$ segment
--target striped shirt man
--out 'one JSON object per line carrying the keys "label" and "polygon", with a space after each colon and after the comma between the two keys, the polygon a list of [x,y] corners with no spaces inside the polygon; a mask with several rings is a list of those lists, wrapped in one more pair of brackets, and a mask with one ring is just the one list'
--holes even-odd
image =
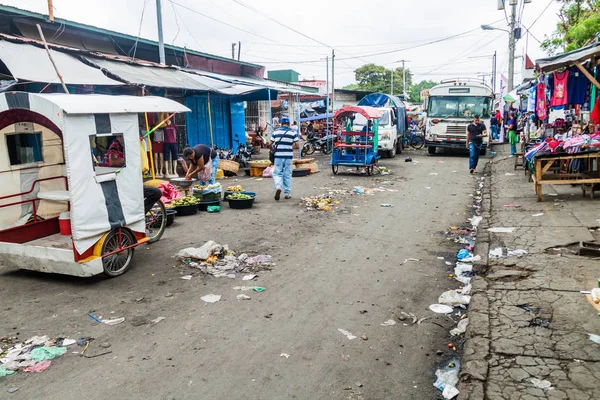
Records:
{"label": "striped shirt man", "polygon": [[272,143],[273,141],[273,146],[276,146],[275,154],[275,158],[288,159],[293,159],[294,153],[293,144],[300,141],[299,134],[295,131],[286,126],[282,126],[273,132],[271,138]]}

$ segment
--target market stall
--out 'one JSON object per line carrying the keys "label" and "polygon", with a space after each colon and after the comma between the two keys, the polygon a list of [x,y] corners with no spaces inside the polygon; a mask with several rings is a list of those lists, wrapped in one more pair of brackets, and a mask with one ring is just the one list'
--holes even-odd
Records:
{"label": "market stall", "polygon": [[543,201],[542,185],[582,185],[584,195],[589,190],[593,196],[596,186],[600,184],[600,177],[598,161],[600,157],[600,101],[598,97],[600,86],[598,81],[600,53],[600,43],[593,43],[580,49],[548,58],[537,60],[537,81],[526,90],[527,106],[521,118],[521,125],[529,127],[524,150],[524,161],[526,170],[534,184],[538,201]]}

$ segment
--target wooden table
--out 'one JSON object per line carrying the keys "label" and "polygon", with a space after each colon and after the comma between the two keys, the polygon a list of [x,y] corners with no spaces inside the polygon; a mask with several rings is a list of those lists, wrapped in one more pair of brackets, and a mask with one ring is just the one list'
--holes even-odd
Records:
{"label": "wooden table", "polygon": [[542,196],[542,185],[582,185],[583,194],[585,195],[586,190],[590,190],[592,199],[594,196],[595,185],[600,184],[600,172],[599,168],[600,152],[596,151],[587,151],[574,154],[551,154],[536,156],[534,160],[534,173],[532,176],[538,201],[543,201]]}

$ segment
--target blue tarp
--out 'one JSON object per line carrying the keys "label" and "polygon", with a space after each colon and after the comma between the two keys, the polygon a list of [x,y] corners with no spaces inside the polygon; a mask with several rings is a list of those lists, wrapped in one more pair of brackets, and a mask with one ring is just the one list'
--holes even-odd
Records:
{"label": "blue tarp", "polygon": [[331,113],[327,113],[329,114],[318,114],[310,117],[300,118],[299,122],[305,122],[319,120],[331,118],[333,118],[333,114]]}
{"label": "blue tarp", "polygon": [[239,121],[239,112],[237,106],[231,107],[231,101],[229,96],[210,95],[212,128],[212,137],[215,143],[211,143],[211,139],[208,109],[208,96],[204,94],[200,95],[187,96],[185,99],[185,105],[193,111],[186,114],[187,140],[189,145],[203,144],[227,148],[231,148],[234,140],[231,123],[232,115],[232,110],[235,114],[234,121]]}
{"label": "blue tarp", "polygon": [[397,128],[398,134],[401,134],[405,132],[407,128],[407,117],[406,104],[398,97],[381,93],[373,93],[366,96],[358,102],[358,106],[387,107],[393,107],[396,109],[398,121]]}

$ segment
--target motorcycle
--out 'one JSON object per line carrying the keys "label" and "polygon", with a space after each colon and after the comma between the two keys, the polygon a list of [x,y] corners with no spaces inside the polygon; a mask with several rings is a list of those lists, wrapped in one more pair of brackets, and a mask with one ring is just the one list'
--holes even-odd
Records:
{"label": "motorcycle", "polygon": [[242,144],[238,148],[237,154],[235,156],[235,161],[239,163],[241,168],[247,168],[249,165],[249,161],[251,161],[252,155],[253,153],[254,155],[254,147],[252,146]]}
{"label": "motorcycle", "polygon": [[304,144],[301,151],[301,157],[312,154],[316,151],[320,151],[322,154],[326,155],[331,154],[335,137],[334,135],[330,135],[326,137],[319,138],[316,133],[312,133],[307,136],[307,140]]}

